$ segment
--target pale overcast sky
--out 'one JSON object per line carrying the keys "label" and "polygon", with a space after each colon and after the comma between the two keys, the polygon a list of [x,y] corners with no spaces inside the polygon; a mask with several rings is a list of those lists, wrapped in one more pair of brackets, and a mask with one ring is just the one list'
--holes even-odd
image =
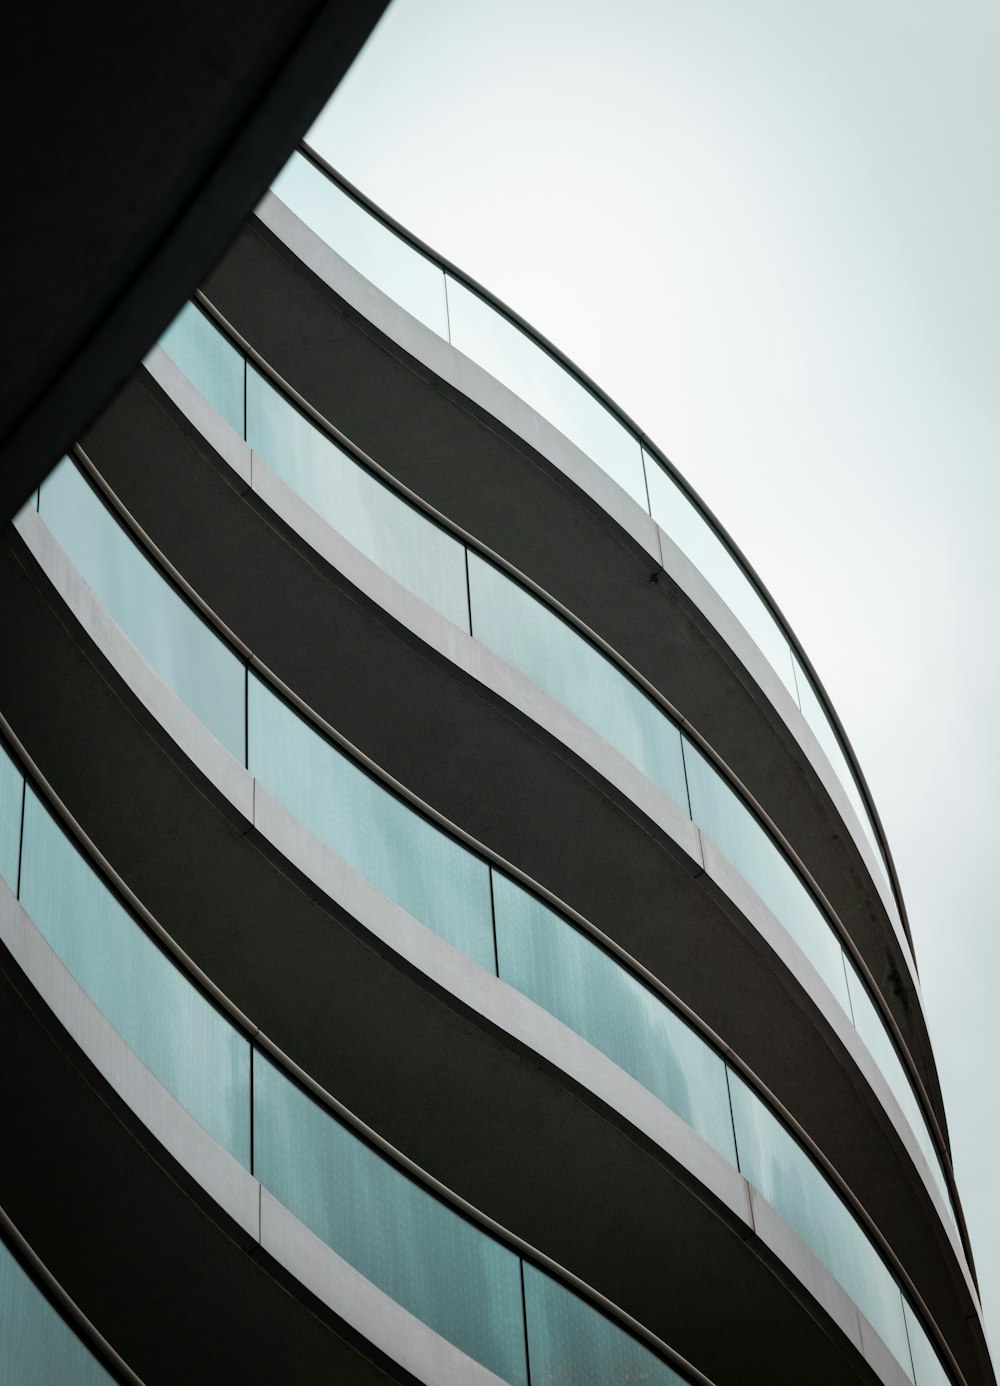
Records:
{"label": "pale overcast sky", "polygon": [[329,160],[386,210],[509,303],[579,363],[657,441],[733,533],[796,630],[831,695],[857,751],[889,835],[909,911],[991,1338],[1000,1349],[1000,1106],[997,1077],[1000,953],[992,875],[1000,768],[998,613],[1000,488],[1000,5],[955,0],[396,0],[309,138]]}

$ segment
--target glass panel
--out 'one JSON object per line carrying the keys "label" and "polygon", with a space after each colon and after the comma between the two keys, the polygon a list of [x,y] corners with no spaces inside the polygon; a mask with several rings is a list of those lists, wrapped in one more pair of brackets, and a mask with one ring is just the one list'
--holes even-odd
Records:
{"label": "glass panel", "polygon": [[69,459],[64,459],[45,480],[41,489],[41,516],[79,573],[124,632],[161,677],[242,764],[245,752],[245,667],[144,556]]}
{"label": "glass panel", "polygon": [[900,1288],[850,1211],[813,1161],[737,1074],[729,1072],[740,1171],[782,1217],[836,1279],[862,1311],[909,1375],[911,1371]]}
{"label": "glass panel", "polygon": [[510,879],[494,871],[493,886],[499,976],[528,996],[625,1069],[735,1165],[735,1152],[724,1063],[716,1053],[656,995],[595,944]]}
{"label": "glass panel", "polygon": [[947,1207],[954,1218],[954,1212],[946,1179],[932,1138],[918,1100],[895,1045],[867,988],[852,961],[845,957],[848,986],[856,1029],[896,1098],[920,1148],[927,1161]]}
{"label": "glass panel", "polygon": [[685,736],[684,751],[692,816],[698,826],[764,902],[801,948],[846,1011],[850,1012],[842,961],[842,948],[829,923],[794,869],[757,819],[700,751]]}
{"label": "glass panel", "polygon": [[635,1339],[554,1280],[528,1263],[524,1263],[525,1311],[528,1337],[531,1386],[632,1386],[670,1386],[685,1380]]}
{"label": "glass panel", "polygon": [[687,813],[687,802],[679,731],[664,712],[579,633],[501,571],[470,550],[468,558],[473,635],[582,720],[619,751]]}
{"label": "glass panel", "polygon": [[198,391],[240,436],[244,436],[245,361],[241,352],[232,344],[194,303],[187,303],[161,337],[159,344]]}
{"label": "glass panel", "polygon": [[272,185],[273,193],[345,260],[404,309],[447,340],[448,329],[443,270],[402,239],[336,185],[308,159],[296,151]]}
{"label": "glass panel", "polygon": [[793,653],[793,660],[800,707],[804,717],[817,739],[842,787],[888,879],[883,854],[859,789],[838,737],[830,723],[808,675]]}
{"label": "glass panel", "polygon": [[70,1383],[74,1386],[113,1386],[114,1379],[53,1306],[4,1244],[0,1243],[0,1380],[10,1386],[53,1386],[57,1383]]}
{"label": "glass panel", "polygon": [[17,892],[18,864],[20,849],[23,777],[1,744],[0,746],[0,874],[13,894]]}
{"label": "glass panel", "polygon": [[495,967],[488,866],[399,800],[322,737],[256,677],[250,678],[250,770],[311,832],[377,888],[442,937],[493,973]]}
{"label": "glass panel", "polygon": [[268,466],[317,513],[387,573],[464,630],[469,630],[464,546],[368,472],[303,415],[256,370],[250,366],[247,385],[247,439]]}
{"label": "glass panel", "polygon": [[120,1035],[162,1083],[219,1143],[249,1168],[249,1044],[192,985],[137,924],[81,856],[29,788],[26,799],[21,891],[22,906],[74,977]]}
{"label": "glass panel", "polygon": [[752,583],[722,540],[680,487],[652,455],[644,451],[651,514],[655,520],[710,584],[740,622],[795,698],[796,692],[788,641]]}
{"label": "glass panel", "polygon": [[486,301],[449,275],[447,279],[448,308],[452,343],[559,430],[598,465],[647,512],[648,506],[639,441],[601,402],[558,361]]}
{"label": "glass panel", "polygon": [[926,1333],[909,1304],[904,1301],[904,1313],[912,1360],[916,1386],[951,1386],[951,1381]]}
{"label": "glass panel", "polygon": [[442,1336],[510,1383],[526,1383],[525,1354],[518,1257],[471,1225],[361,1141],[257,1053],[255,1057],[254,1147],[256,1176],[275,1196],[334,1250],[382,1290]]}

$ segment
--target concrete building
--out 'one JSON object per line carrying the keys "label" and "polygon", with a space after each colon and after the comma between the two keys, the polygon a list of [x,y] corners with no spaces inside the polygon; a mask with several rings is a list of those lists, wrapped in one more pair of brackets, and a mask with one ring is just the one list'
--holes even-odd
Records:
{"label": "concrete building", "polygon": [[874,804],[814,669],[746,561],[643,432],[517,317],[379,212],[303,146],[146,361],[18,515],[1,557],[0,923],[7,1137],[2,1150],[4,1364],[11,1381],[351,1381],[562,1383],[994,1383],[902,897]]}

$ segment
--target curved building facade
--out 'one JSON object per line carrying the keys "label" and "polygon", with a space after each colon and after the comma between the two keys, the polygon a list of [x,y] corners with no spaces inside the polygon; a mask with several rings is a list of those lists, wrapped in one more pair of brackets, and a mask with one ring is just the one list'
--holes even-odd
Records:
{"label": "curved building facade", "polygon": [[1,551],[0,887],[8,1139],[1,1154],[3,1363],[11,1381],[378,1381],[438,1383],[868,1383],[967,1386],[995,1384],[903,902],[885,835],[848,741],[805,654],[745,559],[650,440],[548,343],[478,286],[394,224],[303,145],[211,275],[108,409],[22,509]]}

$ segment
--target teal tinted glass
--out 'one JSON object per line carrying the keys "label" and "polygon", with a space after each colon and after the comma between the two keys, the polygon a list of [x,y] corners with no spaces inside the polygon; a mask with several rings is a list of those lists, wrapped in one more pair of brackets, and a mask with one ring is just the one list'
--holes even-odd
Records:
{"label": "teal tinted glass", "polygon": [[272,185],[272,191],[329,246],[396,303],[446,339],[448,331],[443,271],[356,202],[302,154],[296,151]]}
{"label": "teal tinted glass", "polygon": [[685,736],[683,744],[692,816],[698,826],[764,902],[807,956],[845,1010],[849,1010],[841,946],[824,915],[794,869],[757,819],[700,751]]}
{"label": "teal tinted glass", "polygon": [[198,391],[242,438],[244,434],[245,359],[243,355],[193,303],[188,302],[161,337],[159,344]]}
{"label": "teal tinted glass", "polygon": [[631,1074],[732,1163],[736,1162],[724,1063],[720,1057],[656,995],[611,957],[533,896],[501,873],[492,873],[499,977],[531,998]]}
{"label": "teal tinted glass", "polygon": [[648,509],[640,444],[634,436],[582,383],[528,335],[478,295],[450,276],[446,276],[451,342],[561,432],[624,489],[644,510]]}
{"label": "teal tinted glass", "polygon": [[335,1251],[393,1299],[449,1341],[511,1383],[525,1383],[525,1353],[518,1258],[423,1189],[349,1131],[257,1053],[255,1057],[254,1120],[255,1174],[273,1194]]}
{"label": "teal tinted glass", "polygon": [[782,1216],[860,1308],[909,1375],[909,1359],[900,1288],[853,1215],[809,1156],[738,1075],[730,1071],[729,1075],[740,1172]]}
{"label": "teal tinted glass", "polygon": [[372,475],[331,440],[255,369],[250,367],[247,386],[247,438],[252,448],[277,475],[327,522],[381,568],[448,619],[469,631],[464,546]]}
{"label": "teal tinted glass", "polygon": [[0,744],[0,875],[7,884],[12,893],[16,894],[20,845],[23,777],[4,748]]}
{"label": "teal tinted glass", "polygon": [[795,698],[796,692],[788,641],[754,586],[722,540],[684,492],[653,456],[644,452],[651,513],[659,525],[711,585],[742,625]]}
{"label": "teal tinted glass", "polygon": [[913,1378],[917,1386],[951,1386],[951,1381],[926,1333],[909,1304],[904,1302],[904,1312],[913,1368]]}
{"label": "teal tinted glass", "polygon": [[885,872],[884,857],[866,807],[840,742],[825,712],[811,681],[800,661],[793,654],[793,660],[799,704],[804,717],[817,739],[842,787],[881,866]]}
{"label": "teal tinted glass", "polygon": [[635,1339],[550,1277],[526,1262],[524,1266],[525,1313],[527,1322],[531,1386],[629,1386],[633,1383],[645,1386],[682,1386],[684,1379]]}
{"label": "teal tinted glass", "polygon": [[255,676],[250,678],[249,770],[313,833],[381,892],[489,971],[495,971],[488,866],[398,799],[322,737]]}
{"label": "teal tinted glass", "polygon": [[230,752],[243,762],[245,742],[244,726],[245,672],[243,665],[161,575],[122,528],[70,460],[65,458],[43,482],[41,493],[41,516],[73,565],[123,631],[161,677]]}
{"label": "teal tinted glass", "polygon": [[26,797],[21,889],[22,906],[59,957],[121,1037],[171,1093],[219,1143],[245,1165],[249,1166],[250,1046],[192,985],[123,908],[29,789]]}
{"label": "teal tinted glass", "polygon": [[56,1386],[65,1382],[77,1386],[113,1386],[114,1380],[53,1306],[4,1244],[0,1242],[0,1380],[10,1386]]}
{"label": "teal tinted glass", "polygon": [[866,987],[852,961],[845,959],[848,984],[855,1026],[896,1099],[929,1166],[947,1207],[954,1218],[954,1211],[946,1179],[932,1138],[918,1100],[894,1043]]}
{"label": "teal tinted glass", "polygon": [[582,720],[621,753],[687,813],[687,802],[679,731],[663,711],[578,632],[500,570],[470,550],[468,559],[473,635]]}

